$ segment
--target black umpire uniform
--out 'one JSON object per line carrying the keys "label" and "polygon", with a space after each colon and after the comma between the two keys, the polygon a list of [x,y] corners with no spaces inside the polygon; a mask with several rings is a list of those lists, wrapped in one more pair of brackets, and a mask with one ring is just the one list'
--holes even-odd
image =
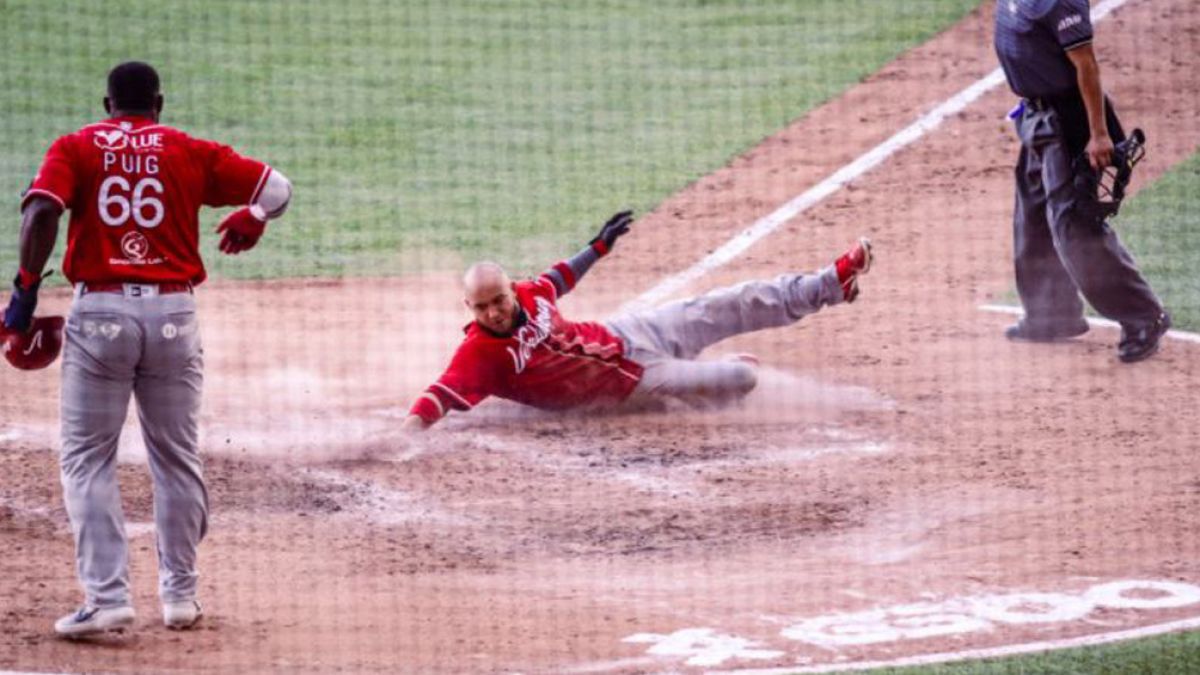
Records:
{"label": "black umpire uniform", "polygon": [[[1101,314],[1120,323],[1123,329],[1118,354],[1122,362],[1138,361],[1154,353],[1171,320],[1108,222],[1086,217],[1077,207],[1081,196],[1074,184],[1075,170],[1091,170],[1072,163],[1087,152],[1091,134],[1082,78],[1072,57],[1086,54],[1089,66],[1095,63],[1090,47],[1085,52],[1068,53],[1091,44],[1093,33],[1088,0],[998,0],[995,15],[995,49],[1011,89],[1023,100],[1012,115],[1022,145],[1015,173],[1014,250],[1016,281],[1026,317],[1005,332],[1010,339],[1048,341],[1081,335],[1088,330],[1079,293]],[[1097,93],[1096,100],[1103,101],[1105,127],[1113,143],[1124,141],[1125,135],[1110,102]],[[1090,72],[1096,92],[1100,87],[1098,68]]]}

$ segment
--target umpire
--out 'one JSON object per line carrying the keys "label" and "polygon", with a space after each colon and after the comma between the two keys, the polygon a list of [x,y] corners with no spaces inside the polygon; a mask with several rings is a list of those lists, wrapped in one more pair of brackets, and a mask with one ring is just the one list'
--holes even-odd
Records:
{"label": "umpire", "polygon": [[[1014,251],[1016,282],[1026,316],[1006,331],[1008,339],[1044,342],[1079,336],[1088,330],[1079,293],[1101,314],[1120,323],[1122,332],[1117,354],[1122,362],[1137,362],[1154,354],[1170,324],[1170,317],[1105,219],[1090,217],[1080,200],[1089,198],[1075,188],[1076,172],[1101,171],[1112,163],[1115,145],[1126,138],[1110,102],[1104,95],[1092,42],[1093,34],[1088,0],[998,0],[995,15],[995,49],[1011,89],[1023,100],[1012,115],[1022,145],[1015,172]],[[1087,162],[1072,163],[1086,153]]]}

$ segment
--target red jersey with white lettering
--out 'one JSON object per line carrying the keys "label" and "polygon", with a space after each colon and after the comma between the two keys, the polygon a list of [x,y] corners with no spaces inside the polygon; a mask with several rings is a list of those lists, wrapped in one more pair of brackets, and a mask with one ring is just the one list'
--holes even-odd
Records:
{"label": "red jersey with white lettering", "polygon": [[428,423],[436,422],[450,410],[469,410],[490,395],[536,407],[554,410],[621,401],[628,397],[641,379],[643,367],[625,357],[622,340],[601,323],[568,321],[561,316],[556,306],[557,292],[550,278],[544,275],[535,280],[515,284],[515,298],[526,320],[508,336],[497,336],[474,321],[465,328],[466,336],[442,376],[417,399],[410,411]]}
{"label": "red jersey with white lettering", "polygon": [[85,126],[77,132],[60,137],[52,144],[21,205],[36,195],[49,197],[71,212],[63,272],[69,281],[91,283],[131,282],[136,283],[188,282],[199,285],[207,276],[199,251],[199,207],[245,205],[255,200],[271,169],[263,163],[240,155],[227,146],[191,137],[183,132],[142,117],[120,117]]}

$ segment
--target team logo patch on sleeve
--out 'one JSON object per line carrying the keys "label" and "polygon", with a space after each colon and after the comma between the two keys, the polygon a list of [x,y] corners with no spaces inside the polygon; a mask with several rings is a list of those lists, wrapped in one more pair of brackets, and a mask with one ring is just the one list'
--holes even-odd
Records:
{"label": "team logo patch on sleeve", "polygon": [[1079,14],[1075,14],[1064,18],[1057,24],[1057,29],[1060,33],[1065,31],[1082,23],[1084,18]]}

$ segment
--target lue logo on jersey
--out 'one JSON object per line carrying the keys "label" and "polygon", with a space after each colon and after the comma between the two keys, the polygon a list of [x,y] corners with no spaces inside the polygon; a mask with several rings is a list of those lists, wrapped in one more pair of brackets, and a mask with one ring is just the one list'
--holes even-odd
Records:
{"label": "lue logo on jersey", "polygon": [[93,138],[94,143],[98,148],[108,151],[124,150],[128,144],[128,137],[123,130],[116,129],[104,131],[97,131]]}

